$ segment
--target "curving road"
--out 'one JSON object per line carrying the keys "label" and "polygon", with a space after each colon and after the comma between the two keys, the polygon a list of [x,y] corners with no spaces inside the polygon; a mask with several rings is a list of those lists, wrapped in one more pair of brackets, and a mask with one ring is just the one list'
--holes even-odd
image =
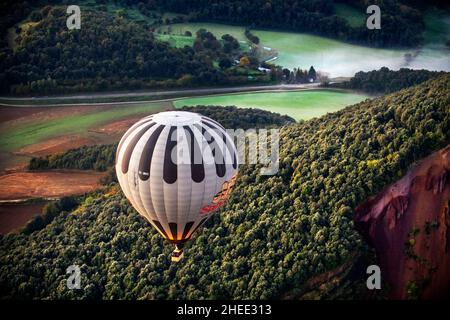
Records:
{"label": "curving road", "polygon": [[[268,85],[229,87],[189,89],[178,90],[156,91],[120,92],[77,94],[75,95],[53,96],[23,97],[0,97],[0,106],[27,107],[42,106],[87,105],[102,105],[125,104],[134,104],[150,102],[164,101],[194,96],[198,96],[220,94],[249,92],[282,91],[319,88],[320,83],[311,83],[309,84],[290,84]],[[94,99],[120,99],[119,101],[107,102],[89,102]],[[131,98],[142,98],[142,100],[138,100],[126,101]],[[66,101],[69,103],[64,103]]]}

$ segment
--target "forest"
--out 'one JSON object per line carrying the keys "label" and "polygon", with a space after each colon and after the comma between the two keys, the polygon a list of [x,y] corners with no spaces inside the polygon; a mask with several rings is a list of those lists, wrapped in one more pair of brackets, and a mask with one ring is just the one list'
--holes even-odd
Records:
{"label": "forest", "polygon": [[118,144],[112,144],[108,145],[103,145],[83,146],[79,148],[69,150],[65,152],[43,157],[32,157],[28,165],[29,170],[63,169],[93,170],[100,171],[106,171],[110,167],[114,165],[115,153]]}
{"label": "forest", "polygon": [[[18,29],[13,49],[5,43],[0,49],[0,91],[8,93],[22,94],[37,93],[46,94],[85,91],[120,90],[151,88],[186,87],[212,84],[216,85],[227,84],[238,85],[249,81],[247,73],[252,72],[251,82],[270,82],[276,79],[257,70],[258,62],[250,53],[241,53],[237,40],[228,35],[216,40],[214,35],[206,30],[199,30],[194,36],[194,47],[174,48],[165,42],[155,39],[152,27],[146,24],[139,24],[119,15],[114,16],[106,12],[86,9],[83,13],[83,27],[79,30],[67,30],[66,23],[67,15],[63,6],[46,6],[30,17],[35,24],[29,31]],[[234,61],[245,57],[245,63],[235,66]],[[281,74],[281,70],[272,75]]]}
{"label": "forest", "polygon": [[[369,249],[354,228],[352,218],[354,208],[369,196],[375,194],[404,175],[417,160],[450,143],[450,118],[448,112],[450,97],[450,75],[446,74],[412,88],[360,103],[309,121],[282,125],[280,135],[280,172],[273,176],[260,176],[259,165],[241,165],[236,188],[228,204],[214,216],[186,247],[184,261],[178,264],[171,264],[169,258],[172,249],[128,203],[117,184],[113,183],[68,205],[59,204],[46,225],[42,223],[26,232],[0,237],[0,294],[1,298],[88,299],[256,299],[277,298],[305,283],[308,279],[342,265]],[[72,264],[80,265],[82,275],[82,290],[67,290],[65,269]],[[222,114],[227,120],[235,115],[217,107],[216,121]]]}
{"label": "forest", "polygon": [[[421,10],[428,5],[442,5],[445,1],[437,0],[429,1],[407,0],[375,0],[370,3],[379,5],[383,8],[382,13],[383,28],[373,33],[363,25],[359,27],[353,27],[343,18],[336,15],[334,3],[346,3],[365,14],[367,3],[363,0],[296,0],[292,1],[280,0],[268,2],[264,0],[206,0],[196,1],[174,0],[115,0],[114,3],[119,4],[125,7],[136,6],[145,16],[157,11],[167,11],[185,14],[184,21],[208,21],[232,23],[251,27],[272,28],[317,34],[341,40],[382,47],[387,46],[414,46],[420,44],[423,40],[421,35],[424,27]],[[0,29],[5,30],[26,17],[32,10],[30,3],[23,1],[5,0],[0,4],[4,17],[0,24]],[[58,0],[40,0],[35,2],[35,5],[60,4],[65,2]],[[95,0],[99,4],[107,4],[109,0]]]}
{"label": "forest", "polygon": [[[364,24],[359,27],[351,27],[345,19],[336,15],[334,4],[340,2],[347,2],[365,14],[368,4],[365,0],[350,1],[304,0],[287,1],[283,0],[272,1],[258,0],[208,0],[196,1],[174,0],[154,0],[143,3],[147,8],[164,10],[189,15],[191,21],[210,21],[239,24],[253,27],[277,29],[311,33],[346,41],[381,47],[388,46],[412,46],[420,44],[422,40],[421,34],[424,28],[421,11],[414,9],[411,5],[411,1],[384,0],[376,0],[369,3],[379,5],[383,8],[381,18],[383,22],[383,28],[374,32],[368,30]],[[136,3],[140,1],[127,0],[126,3]]]}
{"label": "forest", "polygon": [[386,67],[382,67],[381,69],[367,72],[362,71],[358,72],[348,81],[340,83],[327,84],[326,86],[347,89],[360,90],[372,94],[380,94],[391,93],[406,88],[417,85],[430,79],[443,75],[446,72],[441,72],[425,70],[415,70],[406,68],[402,68],[396,71],[390,70]]}

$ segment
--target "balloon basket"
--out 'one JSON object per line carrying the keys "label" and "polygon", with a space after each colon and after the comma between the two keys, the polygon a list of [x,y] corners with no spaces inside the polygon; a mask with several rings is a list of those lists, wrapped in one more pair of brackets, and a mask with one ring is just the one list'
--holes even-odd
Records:
{"label": "balloon basket", "polygon": [[175,246],[175,248],[173,252],[172,251],[171,260],[173,262],[178,262],[183,258],[184,254],[183,249],[178,247],[179,246]]}

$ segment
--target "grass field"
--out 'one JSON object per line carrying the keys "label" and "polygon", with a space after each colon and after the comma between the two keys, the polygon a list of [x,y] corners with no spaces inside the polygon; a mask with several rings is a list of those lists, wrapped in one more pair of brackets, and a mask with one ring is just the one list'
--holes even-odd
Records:
{"label": "grass field", "polygon": [[147,103],[147,104],[109,108],[104,111],[73,115],[47,121],[43,120],[23,124],[19,122],[9,125],[0,125],[0,152],[9,152],[17,150],[24,146],[40,142],[47,139],[64,135],[78,134],[82,136],[88,134],[88,130],[109,122],[140,114],[148,114],[161,111],[165,108],[167,108],[167,104],[159,103]]}
{"label": "grass field", "polygon": [[219,38],[228,33],[239,41],[245,41],[247,40],[244,34],[245,28],[241,26],[235,26],[213,23],[181,23],[179,24],[174,24],[167,26],[163,26],[158,29],[162,32],[168,32],[174,35],[184,35],[186,31],[190,31],[195,38],[195,33],[200,29],[205,29],[211,32],[218,38]]}
{"label": "grass field", "polygon": [[195,36],[190,37],[188,36],[179,35],[159,34],[155,34],[156,38],[162,41],[168,42],[171,46],[179,48],[183,48],[185,46],[192,46],[194,42]]}
{"label": "grass field", "polygon": [[248,108],[254,107],[290,116],[297,120],[301,119],[305,120],[320,116],[330,112],[334,112],[339,110],[346,106],[360,102],[368,97],[364,95],[326,90],[310,90],[306,91],[272,92],[239,94],[217,95],[211,96],[181,99],[174,101],[174,107],[179,108],[184,106],[207,105],[216,105],[225,106],[234,105],[239,107]]}

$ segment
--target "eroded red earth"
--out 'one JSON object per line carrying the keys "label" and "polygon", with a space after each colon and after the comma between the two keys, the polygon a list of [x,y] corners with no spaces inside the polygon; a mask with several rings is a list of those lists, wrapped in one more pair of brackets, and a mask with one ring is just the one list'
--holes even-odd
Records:
{"label": "eroded red earth", "polygon": [[418,298],[441,298],[449,295],[450,289],[450,216],[449,212],[450,190],[450,145],[424,159],[404,177],[387,188],[375,197],[369,199],[357,208],[354,220],[357,227],[376,251],[383,278],[390,287],[389,296],[395,299]]}

